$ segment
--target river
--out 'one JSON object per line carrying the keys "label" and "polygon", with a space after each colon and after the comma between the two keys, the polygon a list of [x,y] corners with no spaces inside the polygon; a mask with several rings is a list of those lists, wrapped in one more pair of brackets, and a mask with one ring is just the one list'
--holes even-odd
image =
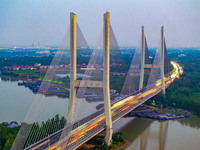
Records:
{"label": "river", "polygon": [[[18,123],[25,122],[32,122],[34,121],[41,122],[53,117],[57,114],[66,118],[67,118],[67,114],[68,104],[69,99],[67,98],[60,98],[56,96],[46,96],[39,94],[35,94],[28,88],[27,88],[23,86],[18,86],[18,82],[17,81],[7,80],[2,80],[0,77],[0,122],[6,122],[17,121]],[[78,120],[89,115],[89,114],[96,111],[96,106],[102,102],[89,103],[84,99],[77,99],[76,102],[76,113],[75,120]]]}
{"label": "river", "polygon": [[200,150],[200,118],[196,116],[191,116],[190,118],[178,120],[173,120],[161,122],[143,118],[123,118],[114,124],[114,131],[117,132],[121,132],[124,139],[128,140],[131,144],[128,146],[127,150]]}
{"label": "river", "polygon": [[[148,119],[140,118],[122,118],[116,122],[113,126],[114,132],[121,132],[123,137],[131,143],[127,149],[128,150],[200,150],[200,118],[196,116],[191,116],[190,118],[186,119],[167,121],[161,122]],[[20,123],[29,120],[41,122],[53,117],[57,114],[67,117],[68,98],[59,98],[55,96],[47,97],[40,94],[35,94],[29,89],[22,86],[18,86],[16,81],[12,81],[10,80],[6,81],[0,79],[0,122],[6,121],[8,122],[12,121],[16,121]],[[84,117],[91,113],[96,111],[95,106],[102,102],[89,103],[83,99],[78,99],[77,101],[78,103],[76,111],[78,115],[76,117],[77,120]],[[33,115],[35,110],[34,103],[40,106],[39,113],[35,116]],[[31,119],[33,118],[39,118],[37,119]]]}

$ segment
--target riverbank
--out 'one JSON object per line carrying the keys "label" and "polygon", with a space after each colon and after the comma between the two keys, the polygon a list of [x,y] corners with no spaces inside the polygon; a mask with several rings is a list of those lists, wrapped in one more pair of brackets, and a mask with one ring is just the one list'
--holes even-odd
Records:
{"label": "riverbank", "polygon": [[27,87],[34,93],[38,93],[42,94],[46,96],[52,96],[65,97],[69,97],[69,89],[64,88],[60,86],[58,85],[60,84],[56,84],[50,83],[47,81],[32,81],[26,82],[22,81],[24,82],[18,82],[18,86],[23,86]]}
{"label": "riverbank", "polygon": [[105,142],[105,131],[103,131],[97,135],[78,148],[77,150],[93,150],[100,149],[104,150],[102,149],[109,150],[121,150],[127,148],[130,144],[130,142],[129,141],[122,138],[121,133],[114,133],[112,137],[112,142],[110,146],[108,146]]}
{"label": "riverbank", "polygon": [[127,148],[131,143],[127,140],[123,140],[125,141],[120,145],[115,148],[111,149],[114,150],[123,150]]}
{"label": "riverbank", "polygon": [[129,113],[125,116],[132,117],[136,117],[147,118],[151,119],[158,120],[162,121],[167,120],[182,119],[187,118],[190,116],[188,115],[176,114],[170,113],[166,113],[160,112],[154,109],[147,106],[140,106],[138,107],[130,112],[131,113]]}

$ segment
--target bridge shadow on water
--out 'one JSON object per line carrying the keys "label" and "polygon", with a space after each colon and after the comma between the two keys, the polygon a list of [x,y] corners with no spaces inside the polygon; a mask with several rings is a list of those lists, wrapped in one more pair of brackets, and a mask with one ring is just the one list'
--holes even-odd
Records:
{"label": "bridge shadow on water", "polygon": [[161,150],[165,150],[166,146],[166,142],[168,127],[169,121],[160,122],[149,119],[143,118],[135,118],[129,122],[118,131],[122,134],[122,137],[127,140],[132,144],[126,149],[130,150],[135,149],[135,150],[139,149],[141,150],[145,150],[149,148],[149,146]]}
{"label": "bridge shadow on water", "polygon": [[118,131],[121,132],[123,137],[129,141],[132,142],[138,138],[146,129],[150,127],[150,125],[155,121],[153,120],[142,118],[134,118],[133,120],[129,122]]}

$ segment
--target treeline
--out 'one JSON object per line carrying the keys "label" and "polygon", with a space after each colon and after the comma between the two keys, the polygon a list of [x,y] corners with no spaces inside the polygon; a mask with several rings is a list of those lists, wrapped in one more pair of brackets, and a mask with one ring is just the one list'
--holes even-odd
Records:
{"label": "treeline", "polygon": [[10,150],[11,147],[19,131],[18,141],[21,141],[14,145],[14,149],[20,149],[20,147],[24,147],[24,148],[46,137],[51,134],[52,134],[61,129],[64,128],[64,127],[66,123],[66,119],[63,117],[60,118],[58,114],[56,116],[51,119],[49,119],[45,122],[40,123],[26,124],[24,122],[22,126],[10,128],[2,125],[0,125],[0,150]]}
{"label": "treeline", "polygon": [[14,57],[6,58],[6,59],[2,57],[1,59],[0,57],[0,67],[9,66],[17,65],[18,66],[23,66],[21,65],[25,66],[27,65],[32,66],[36,63],[41,63],[43,65],[49,65],[51,62],[53,58],[52,56],[35,57],[31,56],[26,56],[26,57],[24,56],[20,57],[22,56],[18,57],[20,56],[16,56]]}
{"label": "treeline", "polygon": [[181,57],[178,59],[178,63],[183,67],[184,74],[179,78],[181,79],[176,79],[169,87],[166,91],[166,95],[160,95],[159,97],[153,98],[165,105],[186,109],[194,112],[198,114],[200,114],[200,58],[200,52],[198,51],[193,51],[189,52],[187,51],[185,52],[186,56],[185,57]]}
{"label": "treeline", "polygon": [[18,77],[19,75],[11,71],[1,71],[1,75],[14,77]]}
{"label": "treeline", "polygon": [[0,150],[10,150],[11,147],[13,142],[14,142],[16,136],[18,132],[20,127],[15,127],[11,128],[1,125],[0,126]]}
{"label": "treeline", "polygon": [[32,144],[48,136],[49,135],[50,135],[63,128],[64,128],[64,127],[66,123],[66,119],[62,115],[61,119],[58,114],[56,116],[51,119],[49,119],[45,122],[42,122],[42,124],[37,123],[33,123],[27,139],[25,145],[25,147],[27,147]]}
{"label": "treeline", "polygon": [[120,93],[122,88],[123,88],[124,82],[126,78],[125,76],[119,75],[121,76],[115,75],[111,75],[110,78],[110,89],[114,89],[117,90],[118,93]]}

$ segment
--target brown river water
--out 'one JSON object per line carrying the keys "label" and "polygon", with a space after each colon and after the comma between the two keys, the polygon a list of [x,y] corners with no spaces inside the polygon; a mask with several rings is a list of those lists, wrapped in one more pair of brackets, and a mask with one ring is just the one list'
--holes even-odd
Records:
{"label": "brown river water", "polygon": [[114,131],[117,132],[121,132],[124,139],[126,139],[131,143],[127,149],[128,150],[200,150],[200,118],[196,116],[192,116],[189,118],[185,119],[175,120],[165,121],[161,122],[149,119],[141,118],[123,118],[114,124]]}

